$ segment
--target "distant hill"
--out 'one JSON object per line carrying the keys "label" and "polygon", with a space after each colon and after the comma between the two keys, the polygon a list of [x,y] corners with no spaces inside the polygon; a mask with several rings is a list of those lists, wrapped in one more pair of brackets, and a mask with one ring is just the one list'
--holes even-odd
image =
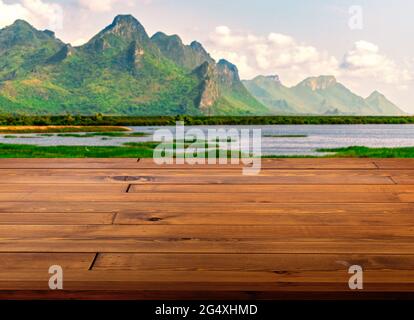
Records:
{"label": "distant hill", "polygon": [[260,115],[269,114],[269,110],[255,99],[245,88],[239,78],[237,67],[224,59],[216,63],[199,42],[194,42],[188,46],[183,44],[179,36],[169,36],[160,32],[150,38],[141,24],[131,15],[120,15],[115,18],[113,23],[100,32],[84,45],[79,47],[73,47],[56,39],[53,32],[36,30],[27,22],[19,20],[12,25],[0,30],[0,112],[20,114],[90,114],[101,113],[109,115],[177,115],[181,114],[198,115]]}
{"label": "distant hill", "polygon": [[272,112],[283,114],[306,114],[331,115],[406,115],[403,111],[391,102],[383,95],[378,92],[375,92],[365,99],[357,95],[338,82],[333,76],[310,77],[293,87],[287,87],[282,84],[277,76],[258,76],[252,80],[244,81],[246,87],[252,95],[265,105],[270,108]]}

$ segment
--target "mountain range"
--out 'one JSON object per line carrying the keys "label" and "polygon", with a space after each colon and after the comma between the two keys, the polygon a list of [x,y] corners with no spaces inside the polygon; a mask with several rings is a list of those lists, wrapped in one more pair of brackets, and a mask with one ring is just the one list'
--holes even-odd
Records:
{"label": "mountain range", "polygon": [[254,96],[274,113],[307,114],[332,115],[402,115],[405,113],[383,95],[377,91],[373,92],[369,97],[365,99],[357,95],[338,82],[334,76],[328,76],[310,77],[293,87],[284,86],[281,82],[278,76],[258,76],[252,80],[244,81],[244,84],[252,95]]}
{"label": "mountain range", "polygon": [[340,84],[332,77],[309,78],[293,88],[285,87],[276,76],[267,77],[261,76],[249,81],[241,81],[237,67],[226,60],[215,61],[198,41],[186,46],[178,36],[159,32],[150,37],[140,22],[131,15],[118,15],[113,22],[82,46],[74,47],[59,40],[51,30],[39,31],[23,20],[18,20],[12,25],[0,30],[0,113],[40,115],[49,114],[92,114],[99,113],[111,115],[232,115],[315,114],[399,115],[404,113],[379,93],[375,91],[367,100],[357,96]]}

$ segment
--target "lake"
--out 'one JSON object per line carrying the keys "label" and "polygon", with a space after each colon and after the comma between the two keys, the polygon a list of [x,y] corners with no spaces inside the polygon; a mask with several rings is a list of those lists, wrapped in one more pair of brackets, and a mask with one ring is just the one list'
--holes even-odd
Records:
{"label": "lake", "polygon": [[[237,128],[262,129],[262,146],[263,154],[268,155],[323,155],[316,152],[317,149],[355,146],[378,147],[414,147],[414,125],[271,125],[269,126],[208,126],[186,127],[187,130],[194,128],[199,128],[206,132],[210,128]],[[169,128],[174,131],[176,127],[130,127],[135,132],[142,132],[150,135],[143,137],[91,137],[85,138],[49,136],[40,136],[36,134],[18,134],[12,135],[19,138],[4,138],[9,135],[0,135],[0,143],[15,144],[31,144],[44,146],[63,145],[90,146],[121,146],[125,143],[130,142],[141,142],[152,141],[152,133],[156,130],[162,128],[164,129]],[[274,137],[283,135],[294,136],[302,136],[300,137]]]}

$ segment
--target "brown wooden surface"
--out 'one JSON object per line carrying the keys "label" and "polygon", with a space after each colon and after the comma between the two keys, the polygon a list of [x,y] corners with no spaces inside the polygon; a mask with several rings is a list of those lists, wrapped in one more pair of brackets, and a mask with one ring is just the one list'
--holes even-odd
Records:
{"label": "brown wooden surface", "polygon": [[[414,162],[409,159],[263,159],[263,169],[258,176],[242,176],[242,166],[156,166],[151,159],[0,159],[0,299],[66,298],[89,299],[261,299],[361,298],[414,297]],[[364,269],[364,291],[352,292],[348,286],[348,267],[360,264]],[[64,271],[64,290],[57,292],[48,289],[48,268],[53,265],[61,265]]]}

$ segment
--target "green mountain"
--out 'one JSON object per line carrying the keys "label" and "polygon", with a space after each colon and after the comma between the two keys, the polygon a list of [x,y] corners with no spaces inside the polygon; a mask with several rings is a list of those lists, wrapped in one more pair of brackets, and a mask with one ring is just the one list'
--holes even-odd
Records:
{"label": "green mountain", "polygon": [[162,33],[157,33],[150,38],[143,27],[132,15],[116,16],[113,23],[100,32],[84,45],[79,47],[73,47],[60,41],[49,31],[40,31],[23,21],[18,21],[0,31],[0,113],[47,114],[90,114],[101,113],[111,115],[175,115],[179,114],[200,115],[237,115],[268,114],[269,110],[255,99],[245,88],[240,80],[237,68],[228,62],[223,60],[216,63],[198,41],[185,46],[178,36],[168,36]]}
{"label": "green mountain", "polygon": [[43,63],[52,55],[62,47],[63,43],[56,39],[51,31],[38,31],[25,21],[17,20],[14,24],[1,30],[0,33],[0,79],[12,79],[18,76],[23,76],[30,72],[39,64]]}
{"label": "green mountain", "polygon": [[331,115],[405,115],[403,111],[393,104],[382,95],[377,92],[373,93],[369,98],[365,99],[357,95],[338,82],[333,76],[324,76],[307,78],[296,86],[292,87],[287,87],[282,84],[277,76],[259,76],[254,79],[249,81],[245,81],[244,84],[251,94],[275,113],[284,114],[308,114]]}
{"label": "green mountain", "polygon": [[367,99],[366,97],[366,101],[371,107],[376,109],[385,114],[401,114],[402,111],[393,103],[389,100],[382,94],[377,91],[374,91]]}

